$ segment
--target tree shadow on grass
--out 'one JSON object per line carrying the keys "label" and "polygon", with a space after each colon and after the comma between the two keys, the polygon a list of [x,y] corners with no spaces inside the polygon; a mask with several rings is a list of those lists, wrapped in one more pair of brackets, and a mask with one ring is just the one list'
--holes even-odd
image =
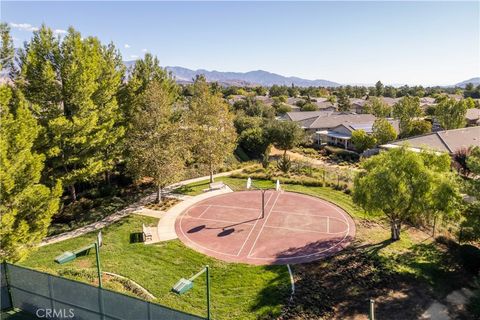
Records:
{"label": "tree shadow on grass", "polygon": [[[435,244],[422,243],[415,245],[408,251],[387,257],[379,254],[382,249],[387,247],[393,242],[387,240],[374,244],[363,244],[355,243],[346,249],[332,256],[310,263],[294,265],[293,269],[296,291],[293,299],[286,304],[282,311],[282,315],[278,317],[270,317],[284,320],[291,319],[341,319],[352,318],[358,315],[368,316],[369,300],[374,299],[376,303],[376,314],[379,319],[417,319],[428,307],[434,297],[435,281],[455,282],[459,273],[455,265],[450,263],[451,258],[449,254],[438,249]],[[267,298],[273,288],[265,288],[260,294],[252,311],[260,308],[271,300]],[[323,247],[322,243],[312,243],[305,247],[286,250],[285,254],[291,255],[295,252],[309,252],[314,248]],[[400,271],[403,267],[411,269],[407,272]],[[462,281],[453,285],[458,287],[462,285]]]}

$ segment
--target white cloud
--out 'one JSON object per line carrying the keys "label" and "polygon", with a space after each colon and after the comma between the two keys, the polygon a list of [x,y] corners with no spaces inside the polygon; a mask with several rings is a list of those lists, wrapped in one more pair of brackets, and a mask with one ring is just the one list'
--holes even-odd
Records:
{"label": "white cloud", "polygon": [[125,44],[124,46],[125,48],[129,48],[132,47],[128,44]]}
{"label": "white cloud", "polygon": [[145,52],[149,51],[145,48],[141,50],[143,51],[141,52]]}
{"label": "white cloud", "polygon": [[[37,31],[40,29],[39,28],[28,23],[10,23],[8,24],[12,27],[11,28],[23,31],[34,32],[32,31]],[[63,29],[54,29],[53,32],[54,34],[58,35],[67,33],[67,31]]]}
{"label": "white cloud", "polygon": [[28,31],[31,32],[39,30],[39,28],[27,23],[18,23],[20,24],[15,23],[11,23],[9,24],[12,28],[24,31]]}
{"label": "white cloud", "polygon": [[139,56],[137,55],[130,55],[130,58],[135,59],[139,58]]}
{"label": "white cloud", "polygon": [[59,34],[66,34],[67,32],[66,30],[60,29],[56,29],[55,28],[54,33],[58,35]]}

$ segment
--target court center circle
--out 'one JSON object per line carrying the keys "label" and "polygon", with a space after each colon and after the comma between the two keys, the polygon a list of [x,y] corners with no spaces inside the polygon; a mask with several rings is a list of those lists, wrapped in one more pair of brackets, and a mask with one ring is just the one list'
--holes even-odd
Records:
{"label": "court center circle", "polygon": [[[297,193],[269,190],[264,192],[264,199],[260,190],[228,193],[209,198],[193,205],[184,211],[176,220],[175,229],[180,240],[189,247],[202,253],[224,261],[260,265],[302,263],[316,260],[336,253],[348,246],[355,236],[355,225],[349,214],[337,206],[327,201],[314,197]],[[262,200],[265,208],[262,214]]]}

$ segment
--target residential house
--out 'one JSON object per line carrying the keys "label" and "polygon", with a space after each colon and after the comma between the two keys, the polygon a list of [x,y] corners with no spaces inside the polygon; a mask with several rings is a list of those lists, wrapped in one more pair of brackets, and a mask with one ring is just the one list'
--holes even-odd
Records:
{"label": "residential house", "polygon": [[324,130],[328,130],[336,127],[344,123],[351,124],[355,124],[372,122],[377,118],[373,115],[369,114],[361,114],[343,113],[328,111],[308,111],[304,112],[290,112],[285,115],[285,119],[288,121],[296,121],[305,131],[313,136],[315,135],[317,131]]}
{"label": "residential house", "polygon": [[[346,122],[339,125],[331,129],[318,131],[316,133],[315,140],[318,145],[325,144],[338,146],[347,149],[356,150],[351,140],[353,132],[357,130],[364,130],[368,134],[372,134],[374,121],[369,121],[362,123],[352,123]],[[399,133],[399,121],[397,120],[389,119],[390,125],[391,123],[397,133]]]}
{"label": "residential house", "polygon": [[440,131],[399,140],[388,144],[382,145],[381,148],[386,149],[399,147],[406,144],[411,150],[418,151],[425,149],[431,150],[437,152],[445,152],[450,154],[454,154],[458,150],[462,148],[467,148],[471,146],[480,146],[480,126],[476,126],[472,127],[468,127],[464,128]]}

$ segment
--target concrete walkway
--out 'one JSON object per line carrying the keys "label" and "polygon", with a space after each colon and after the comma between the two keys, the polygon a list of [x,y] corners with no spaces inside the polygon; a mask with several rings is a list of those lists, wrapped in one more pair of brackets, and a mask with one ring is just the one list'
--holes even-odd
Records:
{"label": "concrete walkway", "polygon": [[445,299],[445,303],[441,303],[437,301],[433,301],[427,310],[421,315],[420,320],[450,320],[457,319],[456,315],[465,310],[465,306],[468,302],[473,293],[469,288],[463,288],[458,290],[452,291]]}
{"label": "concrete walkway", "polygon": [[183,201],[177,204],[164,213],[157,226],[158,238],[159,241],[166,241],[174,239],[177,239],[177,235],[175,231],[175,222],[178,216],[185,210],[189,207],[196,203],[208,198],[222,194],[233,192],[227,185],[221,189],[213,191],[209,191],[191,198]]}
{"label": "concrete walkway", "polygon": [[[123,209],[118,211],[99,221],[83,227],[57,235],[46,238],[38,245],[42,246],[62,241],[80,236],[93,231],[99,230],[113,223],[114,223],[127,216],[138,211],[144,210],[143,206],[155,200],[156,196],[156,192],[145,197]],[[209,175],[201,177],[189,179],[171,185],[164,189],[166,195],[178,198],[181,200],[188,200],[189,196],[181,195],[172,193],[172,190],[184,185],[209,179]],[[238,169],[232,171],[220,173],[213,176],[214,178],[227,176],[240,171],[243,169]]]}

